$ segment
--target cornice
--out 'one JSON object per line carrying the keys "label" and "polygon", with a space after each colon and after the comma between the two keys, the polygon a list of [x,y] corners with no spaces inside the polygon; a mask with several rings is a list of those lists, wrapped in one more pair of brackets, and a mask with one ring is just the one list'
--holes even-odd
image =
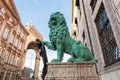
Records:
{"label": "cornice", "polygon": [[12,8],[15,10],[12,10],[8,4],[7,4],[5,0],[1,0],[2,2],[9,11],[14,18],[18,21],[21,22],[21,21],[16,8],[14,4],[13,0],[11,0]]}
{"label": "cornice", "polygon": [[27,30],[28,31],[33,34],[33,35],[41,40],[43,40],[43,37],[36,29],[32,24],[33,23],[28,23],[25,27]]}

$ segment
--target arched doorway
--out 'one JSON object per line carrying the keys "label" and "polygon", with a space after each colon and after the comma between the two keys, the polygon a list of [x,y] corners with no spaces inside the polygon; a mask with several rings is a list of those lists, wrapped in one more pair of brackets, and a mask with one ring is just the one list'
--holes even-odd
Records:
{"label": "arched doorway", "polygon": [[[36,42],[33,41],[29,43],[27,49],[27,50],[29,53],[26,52],[26,54],[29,54],[29,57],[28,58],[32,57],[30,58],[33,58],[34,62],[33,66],[31,62],[33,61],[30,61],[30,66],[31,68],[34,67],[34,75],[33,73],[34,78],[37,78],[39,73],[40,61],[40,49],[37,47]],[[30,55],[31,55],[32,56],[30,56]],[[31,60],[32,60],[33,59],[31,59]]]}
{"label": "arched doorway", "polygon": [[36,53],[34,49],[28,49],[26,53],[25,61],[24,66],[24,68],[22,72],[23,77],[25,77],[32,78],[34,75],[35,61],[36,57]]}

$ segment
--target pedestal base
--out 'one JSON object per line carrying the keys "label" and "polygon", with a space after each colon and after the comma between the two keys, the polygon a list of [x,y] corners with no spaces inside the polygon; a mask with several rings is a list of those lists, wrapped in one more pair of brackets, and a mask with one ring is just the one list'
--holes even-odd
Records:
{"label": "pedestal base", "polygon": [[48,65],[48,72],[45,78],[45,80],[99,80],[97,73],[96,75],[95,63],[87,62],[82,62],[78,63],[50,63],[46,64]]}

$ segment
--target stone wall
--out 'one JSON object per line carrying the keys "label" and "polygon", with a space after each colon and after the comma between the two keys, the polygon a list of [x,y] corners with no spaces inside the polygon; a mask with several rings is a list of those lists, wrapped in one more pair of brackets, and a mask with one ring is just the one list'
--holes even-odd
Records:
{"label": "stone wall", "polygon": [[[76,36],[80,38],[78,38],[79,40],[82,41],[83,37],[82,37],[83,30],[85,30],[85,34],[90,34],[90,38],[87,35],[85,36],[85,39],[87,40],[86,43],[89,48],[91,50],[93,49],[93,52],[96,59],[98,60],[97,64],[96,65],[97,66],[97,70],[99,74],[101,76],[101,80],[120,80],[120,77],[119,76],[120,76],[120,61],[118,60],[118,62],[116,62],[108,66],[105,66],[104,58],[103,58],[102,48],[101,48],[101,45],[99,40],[98,32],[97,32],[97,29],[95,24],[95,19],[99,9],[102,2],[104,4],[105,9],[107,13],[107,15],[111,24],[111,28],[112,28],[113,32],[118,48],[120,49],[120,40],[119,40],[120,39],[120,0],[97,0],[97,2],[95,6],[94,11],[92,11],[90,4],[92,0],[79,0],[79,3],[80,3],[80,14],[81,14],[81,17],[79,17],[79,14],[77,15],[77,19],[79,24],[78,24],[79,35]],[[90,46],[90,38],[91,38],[91,43],[93,44]],[[86,26],[88,26],[88,30],[89,30],[89,32],[87,31],[86,27],[87,28]],[[75,4],[74,6],[76,6]],[[76,12],[73,12],[76,13]],[[75,0],[76,1],[76,0]],[[86,16],[85,16],[86,15]],[[74,18],[74,17],[73,17]]]}

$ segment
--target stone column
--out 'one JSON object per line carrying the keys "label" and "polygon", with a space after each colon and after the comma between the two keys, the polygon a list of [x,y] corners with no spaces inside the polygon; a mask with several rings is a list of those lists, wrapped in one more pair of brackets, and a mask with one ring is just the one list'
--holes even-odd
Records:
{"label": "stone column", "polygon": [[6,69],[3,76],[3,79],[1,80],[5,80],[7,72]]}
{"label": "stone column", "polygon": [[38,77],[39,71],[40,59],[40,57],[36,57],[35,63],[34,74],[34,78]]}
{"label": "stone column", "polygon": [[12,76],[12,71],[10,74],[9,80],[11,80]]}
{"label": "stone column", "polygon": [[23,74],[21,73],[24,67],[25,59],[27,50],[23,50],[25,51],[22,53],[24,55],[21,55],[20,66],[20,71],[19,72],[21,76]]}

